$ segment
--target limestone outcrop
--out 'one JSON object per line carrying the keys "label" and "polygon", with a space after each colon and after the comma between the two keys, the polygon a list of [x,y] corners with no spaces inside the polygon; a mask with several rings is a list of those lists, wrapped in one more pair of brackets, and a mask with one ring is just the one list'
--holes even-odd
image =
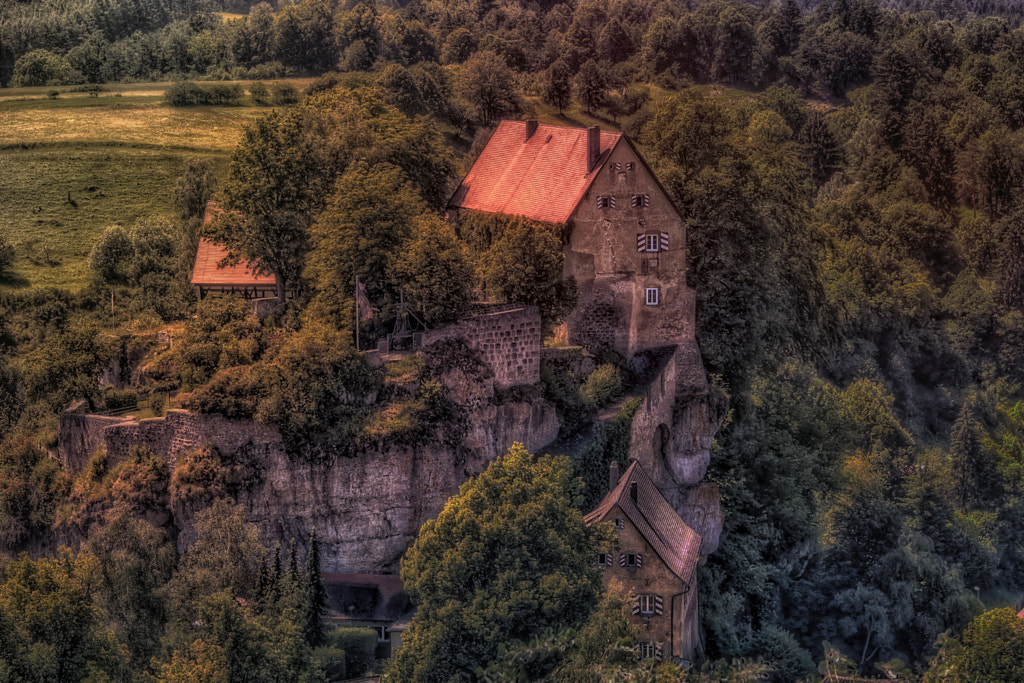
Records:
{"label": "limestone outcrop", "polygon": [[[450,398],[462,398],[468,428],[461,442],[453,447],[438,443],[407,445],[379,444],[330,463],[313,462],[300,456],[290,458],[278,431],[256,422],[170,409],[164,418],[137,420],[67,412],[61,417],[60,456],[66,469],[81,470],[98,447],[106,450],[110,467],[126,457],[131,445],[146,444],[173,467],[182,454],[201,446],[213,446],[223,455],[245,463],[252,472],[251,482],[237,491],[238,501],[246,507],[249,519],[257,525],[264,543],[303,541],[316,526],[325,572],[348,573],[390,572],[423,523],[434,516],[465,480],[482,470],[516,440],[536,451],[556,437],[559,425],[554,407],[542,399],[502,402],[496,399],[493,386],[456,371],[443,379]],[[180,551],[195,541],[194,519],[205,503],[176,502],[172,509]]]}

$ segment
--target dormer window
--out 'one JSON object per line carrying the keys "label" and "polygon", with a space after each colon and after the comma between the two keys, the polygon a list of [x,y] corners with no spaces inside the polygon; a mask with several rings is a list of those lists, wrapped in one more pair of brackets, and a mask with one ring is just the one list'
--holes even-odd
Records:
{"label": "dormer window", "polygon": [[633,194],[631,197],[631,207],[636,208],[648,208],[650,204],[650,198],[648,194]]}
{"label": "dormer window", "polygon": [[615,199],[614,195],[600,195],[597,199],[597,209],[615,209]]}

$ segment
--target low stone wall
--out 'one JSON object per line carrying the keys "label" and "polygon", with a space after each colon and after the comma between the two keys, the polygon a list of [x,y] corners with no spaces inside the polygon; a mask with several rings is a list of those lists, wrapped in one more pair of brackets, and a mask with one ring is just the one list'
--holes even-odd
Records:
{"label": "low stone wall", "polygon": [[106,429],[127,422],[126,418],[96,415],[67,411],[60,416],[59,429],[58,456],[64,468],[74,472],[80,471],[99,448],[105,445],[104,438]]}
{"label": "low stone wall", "polygon": [[495,372],[495,383],[502,387],[533,384],[540,382],[541,322],[537,307],[529,306],[464,318],[454,324],[424,333],[423,346],[449,338],[462,337],[470,347],[481,352],[484,360]]}

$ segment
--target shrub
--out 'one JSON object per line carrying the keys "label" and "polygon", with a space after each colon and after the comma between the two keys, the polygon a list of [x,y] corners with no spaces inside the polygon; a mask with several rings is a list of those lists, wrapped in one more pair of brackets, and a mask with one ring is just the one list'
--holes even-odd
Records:
{"label": "shrub", "polygon": [[367,628],[337,628],[327,634],[329,646],[344,651],[346,674],[351,677],[360,675],[373,669],[376,663],[375,655],[376,649],[377,634],[374,630]]}
{"label": "shrub", "polygon": [[270,91],[264,83],[260,82],[255,82],[249,86],[250,95],[254,103],[259,104],[266,104],[270,102]]}
{"label": "shrub", "polygon": [[153,394],[150,398],[150,407],[155,416],[163,416],[166,411],[167,396],[163,394]]}
{"label": "shrub", "polygon": [[105,282],[124,282],[129,276],[135,254],[132,240],[128,231],[123,227],[116,225],[107,229],[91,251],[89,257],[89,266],[100,275]]}
{"label": "shrub", "polygon": [[15,248],[0,235],[0,275],[7,271],[13,264],[15,257]]}
{"label": "shrub", "polygon": [[136,391],[128,389],[120,390],[109,388],[104,394],[104,403],[107,410],[118,410],[135,408],[138,404],[138,395]]}
{"label": "shrub", "polygon": [[607,404],[621,392],[622,384],[620,372],[613,364],[603,364],[589,375],[580,390],[582,399],[588,404],[597,407],[602,407]]}
{"label": "shrub", "polygon": [[274,103],[278,105],[287,105],[299,102],[299,92],[292,84],[279,82],[270,87]]}
{"label": "shrub", "polygon": [[244,91],[240,85],[230,85],[222,83],[206,83],[202,84],[187,80],[177,82],[171,85],[165,93],[165,99],[173,106],[181,107],[203,105],[240,105]]}

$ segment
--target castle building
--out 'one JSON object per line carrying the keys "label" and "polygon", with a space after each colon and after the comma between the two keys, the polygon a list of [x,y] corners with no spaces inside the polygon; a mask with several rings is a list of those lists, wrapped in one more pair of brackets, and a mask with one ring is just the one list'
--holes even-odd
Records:
{"label": "castle building", "polygon": [[638,646],[643,655],[692,660],[702,654],[699,631],[696,568],[702,556],[716,549],[722,521],[717,488],[704,480],[713,436],[725,413],[711,400],[695,334],[696,293],[686,282],[686,232],[683,218],[628,136],[601,130],[542,125],[535,121],[502,121],[447,204],[449,219],[457,222],[462,211],[518,216],[562,228],[566,275],[576,279],[581,299],[566,321],[569,342],[591,350],[612,349],[640,368],[653,357],[661,358],[632,425],[630,454],[633,462],[598,507],[587,518],[588,523],[613,521],[620,548],[597,553],[608,583],[620,584],[632,599],[632,619],[643,631]]}
{"label": "castle building", "polygon": [[604,586],[619,586],[626,590],[631,604],[631,623],[639,628],[637,648],[642,657],[673,658],[691,661],[702,654],[699,625],[696,569],[700,560],[702,537],[683,521],[662,494],[639,462],[633,460],[620,479],[615,463],[612,468],[610,491],[593,511],[584,517],[588,525],[604,522],[612,523],[617,539],[615,547],[597,549],[594,561],[604,569]]}
{"label": "castle building", "polygon": [[686,284],[685,233],[684,220],[627,135],[599,130],[542,125],[534,121],[502,121],[448,203],[449,216],[455,218],[463,210],[511,215],[567,227],[568,241],[564,249],[566,274],[574,277],[581,293],[579,304],[567,320],[569,342],[589,348],[608,347],[630,359],[637,351],[668,346],[690,345],[695,350],[695,292]]}

